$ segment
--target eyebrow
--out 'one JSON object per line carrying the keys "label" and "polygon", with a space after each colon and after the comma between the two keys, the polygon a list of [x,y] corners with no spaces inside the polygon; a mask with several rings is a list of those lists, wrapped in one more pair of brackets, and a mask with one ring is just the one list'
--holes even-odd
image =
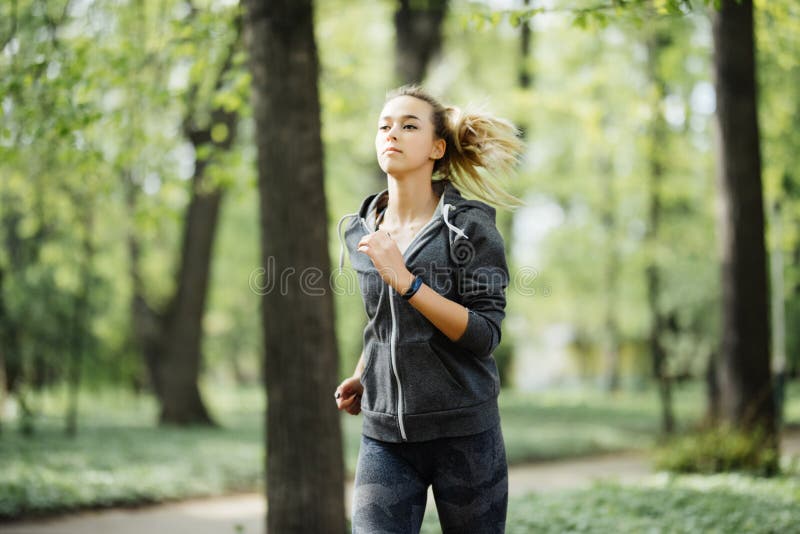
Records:
{"label": "eyebrow", "polygon": [[[412,119],[421,120],[420,118],[412,114],[406,114],[408,115],[404,115],[400,118],[403,120],[408,119]],[[389,116],[384,116],[380,118],[382,119],[380,120],[389,120],[393,117]]]}

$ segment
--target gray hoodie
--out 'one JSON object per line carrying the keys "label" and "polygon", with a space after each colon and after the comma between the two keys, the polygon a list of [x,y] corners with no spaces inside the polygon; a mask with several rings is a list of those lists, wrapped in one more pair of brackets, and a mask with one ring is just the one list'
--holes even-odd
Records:
{"label": "gray hoodie", "polygon": [[388,190],[365,198],[358,212],[342,216],[337,227],[340,243],[342,222],[349,218],[340,252],[339,267],[341,271],[345,244],[358,279],[368,320],[363,336],[365,362],[361,379],[364,389],[361,405],[364,418],[362,432],[368,437],[389,442],[416,441],[474,434],[490,429],[499,422],[497,403],[499,376],[492,352],[500,341],[508,274],[503,240],[495,225],[495,209],[482,202],[465,199],[450,181],[434,182],[435,190],[441,196],[433,217],[416,235],[403,254],[407,268],[438,293],[469,309],[466,332],[456,341],[451,341],[408,302],[383,281],[368,255],[356,250],[360,238],[375,231],[376,214],[386,206]]}

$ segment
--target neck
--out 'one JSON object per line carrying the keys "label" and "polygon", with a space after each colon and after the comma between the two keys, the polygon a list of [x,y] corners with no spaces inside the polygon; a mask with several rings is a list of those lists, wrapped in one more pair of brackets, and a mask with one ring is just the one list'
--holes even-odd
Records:
{"label": "neck", "polygon": [[388,197],[387,214],[397,225],[403,225],[424,219],[428,219],[435,208],[438,199],[433,189],[430,175],[423,175],[413,178],[408,175],[399,180],[391,175],[387,175],[388,187]]}

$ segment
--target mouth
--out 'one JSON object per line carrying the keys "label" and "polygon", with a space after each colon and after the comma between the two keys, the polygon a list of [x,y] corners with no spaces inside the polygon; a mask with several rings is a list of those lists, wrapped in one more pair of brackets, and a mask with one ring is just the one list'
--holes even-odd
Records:
{"label": "mouth", "polygon": [[394,147],[389,147],[385,149],[384,149],[382,153],[384,154],[395,153],[400,153],[402,152],[398,149]]}

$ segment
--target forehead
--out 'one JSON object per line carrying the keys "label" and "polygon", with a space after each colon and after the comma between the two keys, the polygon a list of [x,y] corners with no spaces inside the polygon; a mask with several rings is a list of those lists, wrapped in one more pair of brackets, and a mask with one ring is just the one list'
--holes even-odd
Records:
{"label": "forehead", "polygon": [[381,119],[389,118],[394,119],[400,119],[408,115],[412,115],[418,117],[423,120],[427,119],[430,120],[433,109],[431,105],[420,99],[411,96],[403,95],[394,98],[385,103],[380,115]]}

